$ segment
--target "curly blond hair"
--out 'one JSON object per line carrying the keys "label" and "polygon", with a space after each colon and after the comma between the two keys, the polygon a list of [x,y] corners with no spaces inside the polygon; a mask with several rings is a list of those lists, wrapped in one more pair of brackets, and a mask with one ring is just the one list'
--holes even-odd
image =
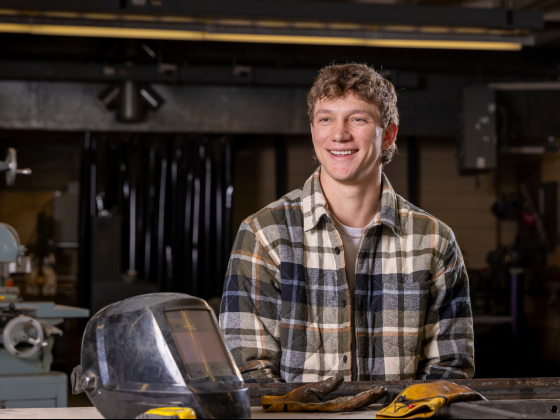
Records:
{"label": "curly blond hair", "polygon": [[[317,76],[312,87],[307,96],[308,112],[311,123],[313,123],[316,102],[323,99],[333,100],[352,93],[362,100],[375,104],[379,112],[379,118],[382,128],[386,128],[390,124],[399,124],[399,115],[397,107],[397,95],[393,84],[374,69],[366,64],[350,63],[346,64],[335,64],[324,67]],[[391,161],[397,151],[396,142],[387,150],[383,150],[382,161],[383,166]]]}

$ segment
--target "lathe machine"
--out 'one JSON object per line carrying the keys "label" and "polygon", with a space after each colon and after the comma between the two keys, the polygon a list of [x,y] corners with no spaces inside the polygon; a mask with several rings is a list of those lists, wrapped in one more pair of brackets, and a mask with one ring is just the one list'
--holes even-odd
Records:
{"label": "lathe machine", "polygon": [[[0,408],[51,408],[67,406],[68,380],[66,373],[51,372],[52,354],[55,337],[64,334],[57,326],[63,323],[64,318],[82,318],[89,317],[89,310],[58,305],[51,302],[23,302],[18,287],[6,287],[5,282],[14,273],[31,272],[31,261],[25,257],[26,247],[21,244],[17,232],[9,225],[0,222],[0,287],[0,315]],[[0,161],[0,172],[5,171],[7,186],[13,185],[17,174],[31,174],[29,169],[17,170],[17,155],[15,149],[9,149],[6,161]]]}

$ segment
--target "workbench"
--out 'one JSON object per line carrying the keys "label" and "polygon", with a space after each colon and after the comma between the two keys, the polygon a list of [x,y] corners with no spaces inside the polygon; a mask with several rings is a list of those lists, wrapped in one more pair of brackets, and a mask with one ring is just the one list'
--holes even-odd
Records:
{"label": "workbench", "polygon": [[[490,401],[552,400],[560,400],[560,378],[521,378],[519,379],[487,379],[449,380],[455,384],[467,387],[480,393]],[[351,396],[380,387],[387,388],[390,392],[390,396],[379,401],[379,403],[386,404],[393,398],[406,388],[412,385],[434,381],[428,381],[407,380],[400,381],[344,382],[338,390],[328,395],[328,400],[344,396]],[[251,398],[251,406],[255,407],[260,406],[261,397],[267,395],[285,395],[302,385],[290,383],[265,383],[263,384],[248,384]]]}
{"label": "workbench", "polygon": [[[557,419],[560,415],[550,411],[550,407],[557,407],[558,401],[552,400],[520,400],[520,412],[512,411],[512,401],[481,402],[471,403],[456,403],[440,409],[434,418],[467,419]],[[104,419],[94,406],[85,408],[61,408],[39,409],[10,409],[0,410],[0,419],[93,419]],[[259,407],[251,408],[252,419],[282,419],[286,420],[297,419],[333,419],[342,417],[349,420],[358,419],[375,419],[375,415],[383,406],[378,403],[367,408],[345,413],[300,413],[278,412],[266,413]],[[498,403],[492,407],[484,405]]]}
{"label": "workbench", "polygon": [[[0,410],[0,419],[78,419],[85,419],[90,420],[104,419],[94,407],[86,408],[62,408],[40,409],[10,409]],[[264,413],[260,407],[252,407],[252,419],[331,419],[340,417],[340,414],[334,413]],[[375,413],[381,408],[378,404],[364,409],[350,413],[344,413],[344,418],[349,420],[356,419],[375,419]]]}
{"label": "workbench", "polygon": [[[442,408],[438,413],[445,418],[560,418],[560,378],[529,378],[527,379],[493,379],[453,380],[453,382],[470,388],[479,392],[487,398],[489,402],[456,403],[449,407]],[[264,413],[260,405],[260,398],[265,395],[283,395],[302,385],[281,383],[275,384],[248,384],[250,391],[253,419],[330,419],[342,417],[346,419],[373,419],[378,411],[406,387],[426,381],[396,381],[394,382],[346,382],[336,391],[328,396],[328,399],[352,395],[379,387],[386,387],[391,394],[378,403],[367,408],[348,413]],[[103,418],[94,407],[82,408],[20,409],[10,409],[0,410],[0,419],[99,419]],[[507,410],[508,417],[501,410]]]}

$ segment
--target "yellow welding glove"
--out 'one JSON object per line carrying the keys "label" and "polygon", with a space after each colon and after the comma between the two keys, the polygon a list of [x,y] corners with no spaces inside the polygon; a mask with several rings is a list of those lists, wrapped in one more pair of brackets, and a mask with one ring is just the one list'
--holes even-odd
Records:
{"label": "yellow welding glove", "polygon": [[395,400],[392,404],[378,412],[375,416],[379,419],[393,419],[397,418],[401,419],[428,418],[433,416],[438,409],[453,402],[481,400],[486,400],[481,394],[466,387],[457,385],[450,382],[441,380],[436,382],[413,385],[405,389]]}
{"label": "yellow welding glove", "polygon": [[344,381],[344,377],[341,374],[323,381],[305,385],[283,396],[265,396],[261,398],[262,407],[265,412],[291,412],[314,411],[339,412],[355,410],[372,404],[388,394],[386,388],[378,388],[371,391],[364,392],[352,397],[342,397],[329,401],[324,402],[323,398],[327,395],[337,390]]}

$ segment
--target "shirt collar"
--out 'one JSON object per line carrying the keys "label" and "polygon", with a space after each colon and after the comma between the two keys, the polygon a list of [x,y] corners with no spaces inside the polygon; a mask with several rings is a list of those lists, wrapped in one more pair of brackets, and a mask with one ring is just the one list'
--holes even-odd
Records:
{"label": "shirt collar", "polygon": [[[327,203],[320,183],[320,174],[321,168],[320,165],[310,178],[306,182],[303,188],[303,204],[304,230],[306,232],[316,227],[323,216],[328,222],[332,223],[327,207]],[[384,173],[383,174],[383,187],[380,210],[377,214],[373,226],[383,224],[390,228],[397,236],[402,236],[398,215],[398,202],[396,194]]]}

